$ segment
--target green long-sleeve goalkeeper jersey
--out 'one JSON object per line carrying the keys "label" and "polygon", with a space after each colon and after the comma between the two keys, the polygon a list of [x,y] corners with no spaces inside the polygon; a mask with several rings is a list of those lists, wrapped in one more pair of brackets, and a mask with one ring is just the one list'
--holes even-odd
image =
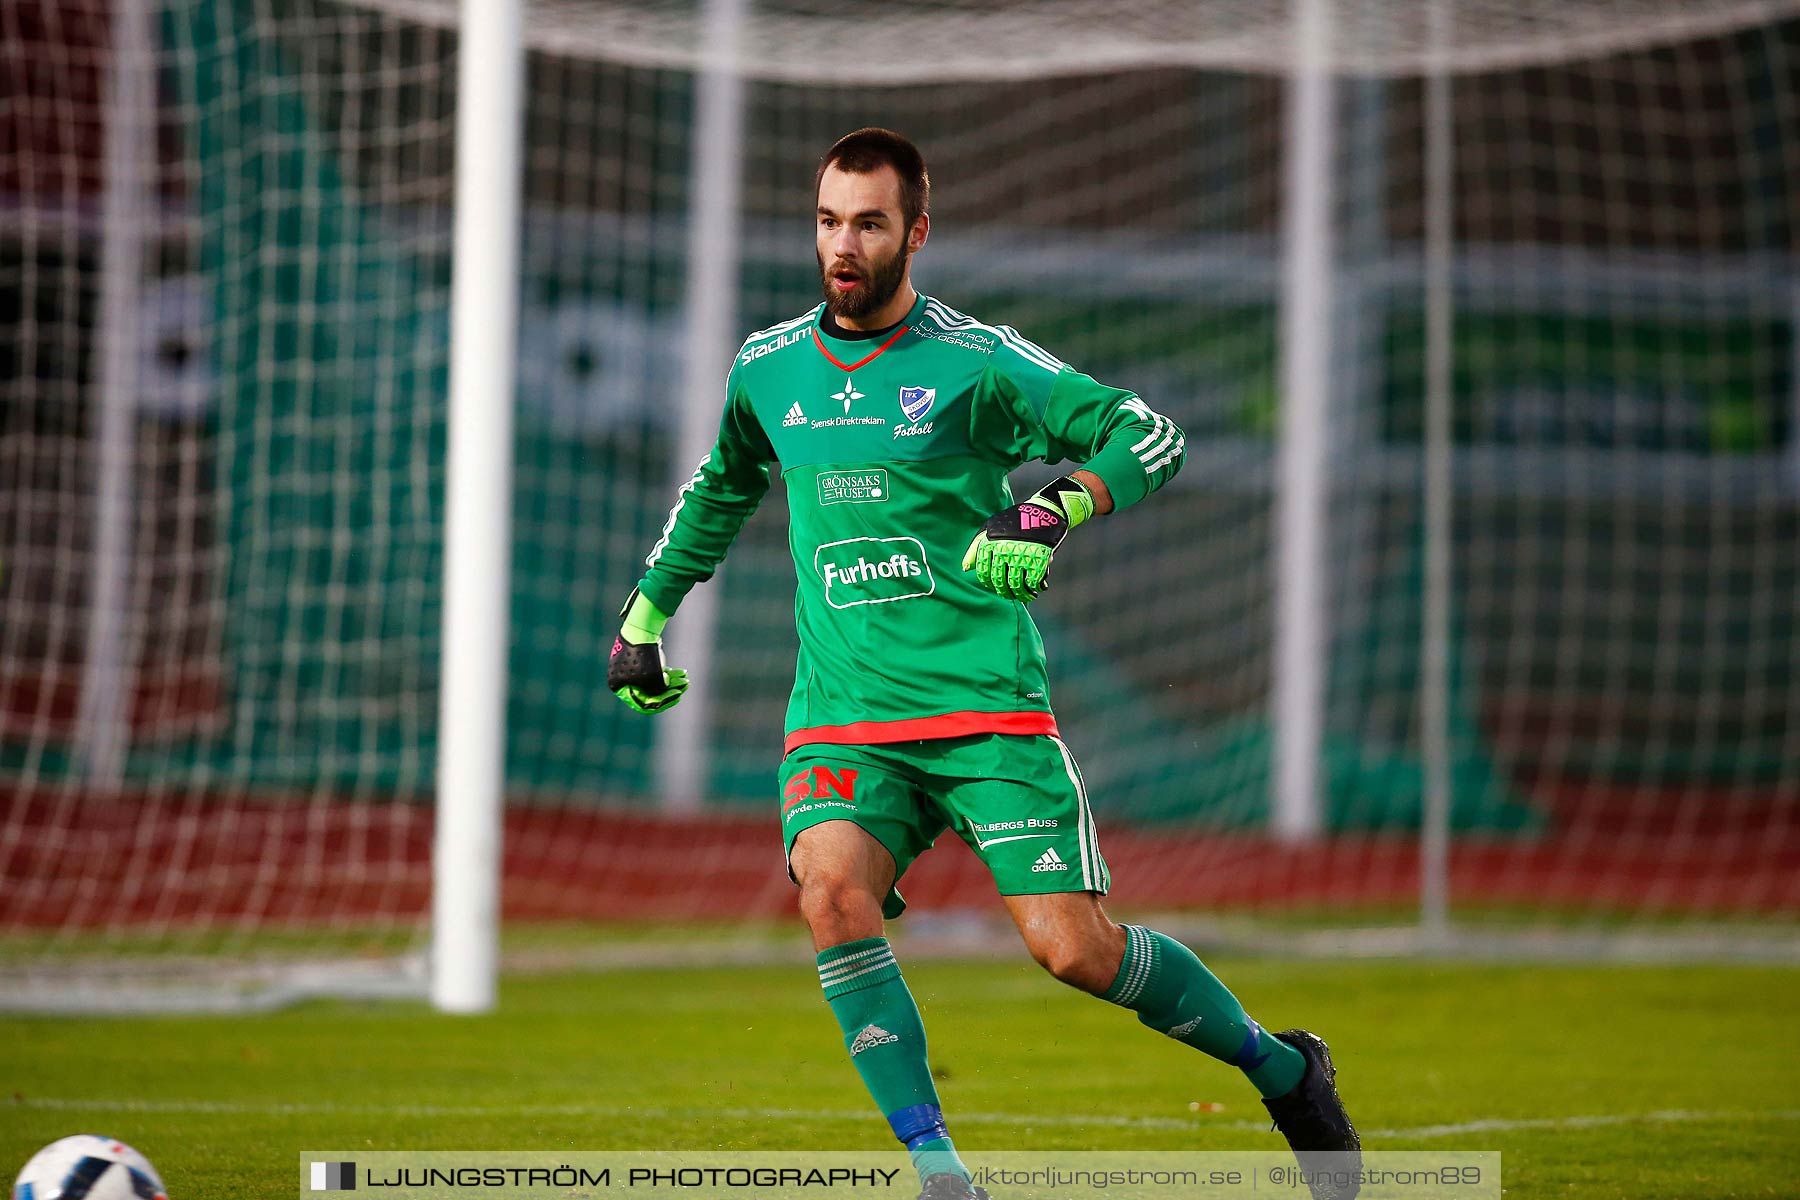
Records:
{"label": "green long-sleeve goalkeeper jersey", "polygon": [[847,341],[821,329],[822,307],[748,337],[730,373],[718,441],[679,495],[639,589],[657,608],[672,614],[690,588],[710,577],[770,484],[770,465],[778,461],[788,493],[800,651],[786,722],[786,750],[810,743],[871,744],[985,733],[1055,734],[1042,641],[1024,606],[983,589],[960,566],[966,548],[987,517],[1014,504],[1006,474],[1026,460],[1079,461],[1105,483],[1118,509],[1140,500],[1178,471],[1185,451],[1181,431],[1132,392],[1106,386],[1055,359],[1008,327],[983,324],[921,295],[897,329],[877,339]]}

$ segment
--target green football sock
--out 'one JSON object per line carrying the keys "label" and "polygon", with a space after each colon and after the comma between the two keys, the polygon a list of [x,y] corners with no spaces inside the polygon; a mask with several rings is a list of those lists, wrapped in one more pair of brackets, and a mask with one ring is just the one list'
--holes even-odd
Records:
{"label": "green football sock", "polygon": [[1160,933],[1127,924],[1127,946],[1118,974],[1103,999],[1135,1011],[1143,1024],[1219,1060],[1240,1068],[1265,1099],[1287,1094],[1304,1075],[1305,1060],[1298,1050],[1263,1031],[1226,987],[1186,946]]}
{"label": "green football sock", "polygon": [[969,1174],[949,1138],[927,1059],[925,1034],[917,1005],[905,983],[886,938],[876,937],[844,943],[819,952],[817,962],[823,992],[843,1031],[845,1044],[865,1085],[898,1138],[907,1148],[922,1180],[930,1175],[949,1172],[968,1178]]}

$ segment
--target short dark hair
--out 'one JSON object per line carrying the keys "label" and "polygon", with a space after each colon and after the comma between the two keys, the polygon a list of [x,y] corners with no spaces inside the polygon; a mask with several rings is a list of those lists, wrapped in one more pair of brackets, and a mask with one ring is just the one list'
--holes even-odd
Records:
{"label": "short dark hair", "polygon": [[908,232],[929,206],[930,180],[922,154],[912,142],[901,134],[880,127],[867,127],[848,134],[838,140],[820,162],[815,175],[815,199],[825,170],[835,164],[840,170],[853,174],[869,174],[885,165],[893,168],[900,179],[900,199],[905,228]]}

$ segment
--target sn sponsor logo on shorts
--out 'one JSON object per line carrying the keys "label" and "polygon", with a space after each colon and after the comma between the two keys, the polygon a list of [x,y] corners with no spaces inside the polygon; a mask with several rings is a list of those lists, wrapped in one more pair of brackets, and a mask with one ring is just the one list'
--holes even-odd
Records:
{"label": "sn sponsor logo on shorts", "polygon": [[854,768],[834,769],[823,766],[815,766],[800,771],[789,779],[784,788],[784,808],[808,798],[825,798],[834,794],[854,804],[855,783],[860,771]]}
{"label": "sn sponsor logo on shorts", "polygon": [[854,768],[835,769],[823,766],[814,766],[800,771],[788,779],[784,786],[782,812],[784,822],[803,814],[823,809],[855,809],[855,786],[859,771]]}
{"label": "sn sponsor logo on shorts", "polygon": [[823,585],[825,601],[833,608],[842,609],[859,605],[905,600],[931,595],[936,589],[923,544],[916,538],[903,536],[887,538],[852,538],[819,546],[815,553],[815,570]]}

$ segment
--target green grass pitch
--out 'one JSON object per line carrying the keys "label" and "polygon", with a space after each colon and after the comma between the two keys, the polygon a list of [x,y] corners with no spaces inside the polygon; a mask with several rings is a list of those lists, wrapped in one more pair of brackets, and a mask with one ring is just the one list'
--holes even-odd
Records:
{"label": "green grass pitch", "polygon": [[[881,1149],[893,1143],[863,1094],[811,972],[803,965],[722,970],[663,969],[508,979],[497,1014],[448,1018],[415,1004],[322,1002],[246,1017],[92,1019],[0,1018],[0,1163],[9,1177],[38,1145],[72,1132],[101,1132],[137,1144],[162,1170],[174,1200],[291,1196],[297,1154],[304,1149]],[[1221,958],[1211,964],[1267,1026],[1307,1025],[1331,1040],[1347,1100],[1370,1149],[1499,1149],[1508,1200],[1800,1196],[1800,969],[1753,967],[1595,967]],[[1241,1076],[1142,1028],[1126,1013],[1064,988],[1020,961],[910,964],[907,976],[923,1007],[951,1129],[964,1149],[1276,1149],[1281,1145]]]}

